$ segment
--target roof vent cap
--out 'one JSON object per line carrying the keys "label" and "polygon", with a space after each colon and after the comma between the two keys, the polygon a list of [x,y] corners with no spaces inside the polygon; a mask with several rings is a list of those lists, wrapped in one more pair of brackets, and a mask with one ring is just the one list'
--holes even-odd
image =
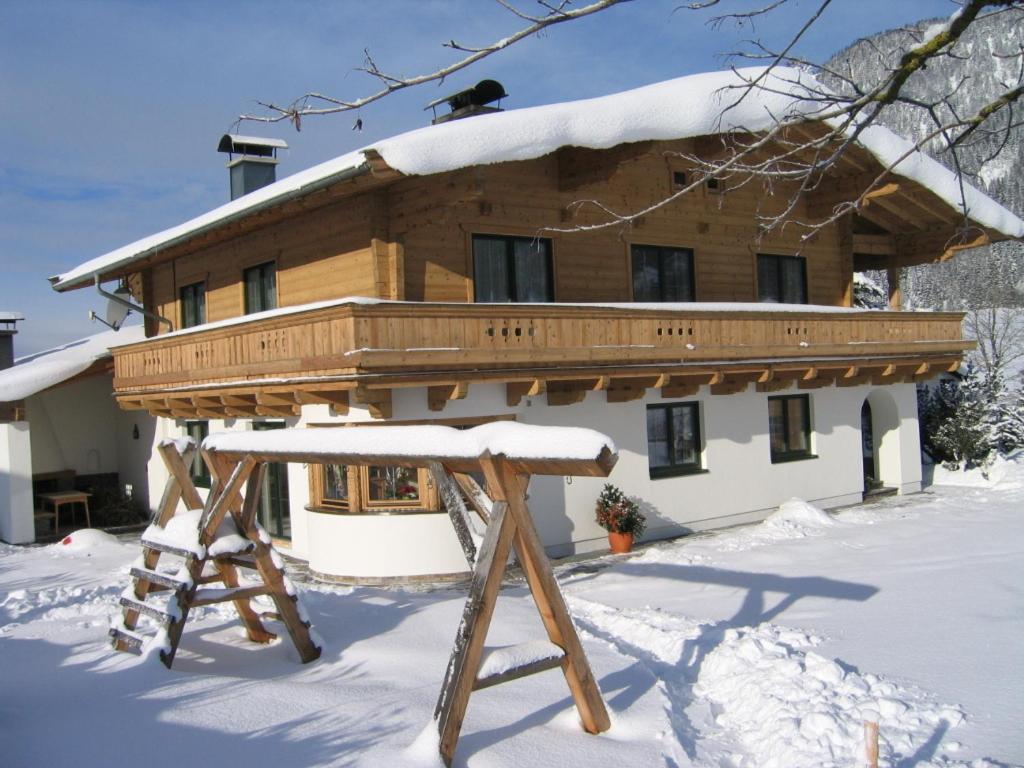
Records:
{"label": "roof vent cap", "polygon": [[[501,84],[495,80],[487,79],[481,81],[472,87],[432,101],[424,108],[433,110],[433,116],[432,125],[475,115],[501,111],[500,107],[486,106],[508,96]],[[447,103],[452,112],[437,116],[437,107],[443,103]]]}

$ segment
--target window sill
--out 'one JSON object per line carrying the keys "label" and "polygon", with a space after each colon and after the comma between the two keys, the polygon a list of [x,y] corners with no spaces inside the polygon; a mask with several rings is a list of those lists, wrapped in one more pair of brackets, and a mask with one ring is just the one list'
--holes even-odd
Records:
{"label": "window sill", "polygon": [[436,514],[445,514],[444,512],[420,508],[393,509],[379,508],[371,508],[356,512],[334,507],[307,505],[303,510],[320,514],[360,517],[365,516],[394,516]]}
{"label": "window sill", "polygon": [[681,468],[659,468],[657,469],[649,468],[649,475],[650,479],[655,480],[674,477],[708,474],[710,470],[700,467],[689,467]]}
{"label": "window sill", "polygon": [[773,455],[771,458],[771,463],[776,464],[815,459],[819,458],[818,455],[810,453],[800,453],[802,454],[779,455]]}

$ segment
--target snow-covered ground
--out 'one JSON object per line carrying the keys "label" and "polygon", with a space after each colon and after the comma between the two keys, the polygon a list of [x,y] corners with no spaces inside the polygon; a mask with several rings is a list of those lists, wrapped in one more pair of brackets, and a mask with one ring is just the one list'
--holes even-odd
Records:
{"label": "snow-covered ground", "polygon": [[[929,494],[898,498],[828,516],[800,502],[788,503],[765,524],[653,546],[635,556],[566,566],[558,572],[613,719],[612,731],[596,738],[580,731],[562,676],[555,670],[479,692],[472,696],[455,764],[474,766],[705,766],[719,768],[862,766],[864,720],[880,722],[881,766],[1000,767],[1024,763],[1024,465],[1003,465],[988,483],[945,473]],[[303,667],[288,642],[260,648],[243,641],[229,605],[196,610],[172,669],[109,650],[105,633],[138,548],[88,531],[73,537],[74,546],[0,547],[0,765],[92,768],[137,763],[154,768],[191,762],[259,766],[421,766],[435,764],[428,727],[465,594],[457,589],[425,591],[305,586],[302,599],[325,646],[321,660]],[[501,593],[488,644],[495,646],[544,638],[527,590],[514,584]]]}

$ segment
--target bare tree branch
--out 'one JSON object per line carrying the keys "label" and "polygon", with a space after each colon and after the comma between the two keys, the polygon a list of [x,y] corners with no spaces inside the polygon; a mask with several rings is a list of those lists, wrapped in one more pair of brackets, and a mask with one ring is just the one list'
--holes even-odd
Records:
{"label": "bare tree branch", "polygon": [[[529,25],[509,36],[485,46],[475,47],[463,46],[452,40],[443,45],[469,54],[458,61],[429,73],[411,77],[403,77],[386,73],[377,66],[367,50],[365,66],[358,68],[382,81],[383,87],[370,95],[352,100],[341,99],[316,92],[307,92],[287,105],[279,105],[272,102],[258,102],[272,114],[262,115],[243,114],[237,120],[270,123],[289,121],[299,130],[302,119],[309,116],[334,114],[358,109],[400,90],[429,82],[442,81],[449,76],[491,55],[556,24],[577,20],[631,0],[598,0],[577,10],[566,10],[569,2],[562,2],[557,5],[541,3],[550,12],[542,17],[534,17],[512,9],[511,4],[505,0],[497,1],[520,18],[529,21]],[[311,106],[311,102],[322,102],[328,106]]]}

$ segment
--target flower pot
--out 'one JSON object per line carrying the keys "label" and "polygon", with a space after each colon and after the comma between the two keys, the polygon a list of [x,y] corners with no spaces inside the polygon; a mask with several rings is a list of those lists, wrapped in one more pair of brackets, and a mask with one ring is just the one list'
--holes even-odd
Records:
{"label": "flower pot", "polygon": [[627,553],[631,551],[634,537],[632,533],[609,532],[608,535],[611,552],[617,554]]}

